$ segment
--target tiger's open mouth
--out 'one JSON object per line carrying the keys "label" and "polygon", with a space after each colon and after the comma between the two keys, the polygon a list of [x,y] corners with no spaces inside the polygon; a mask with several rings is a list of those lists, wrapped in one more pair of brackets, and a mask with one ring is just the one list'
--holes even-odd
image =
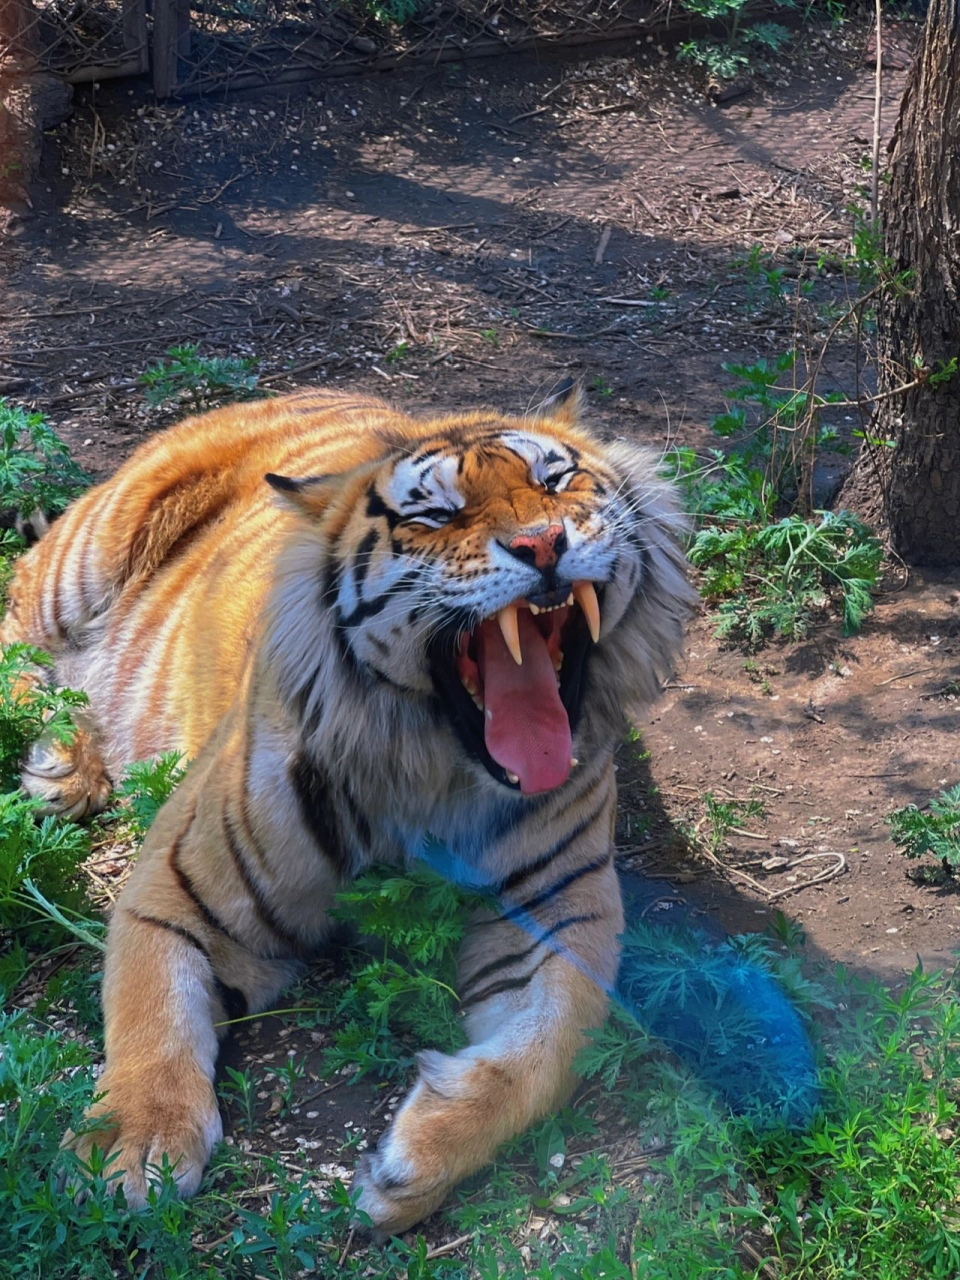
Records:
{"label": "tiger's open mouth", "polygon": [[576,762],[572,757],[572,740],[583,700],[587,657],[591,642],[600,639],[600,603],[594,583],[564,583],[549,592],[515,601],[469,631],[461,630],[434,645],[431,656],[434,677],[446,710],[465,746],[499,782],[530,795],[555,789],[564,783]]}

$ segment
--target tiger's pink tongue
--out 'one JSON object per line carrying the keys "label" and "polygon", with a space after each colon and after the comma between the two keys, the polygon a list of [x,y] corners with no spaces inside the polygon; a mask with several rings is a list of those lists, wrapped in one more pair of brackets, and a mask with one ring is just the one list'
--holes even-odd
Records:
{"label": "tiger's pink tongue", "polygon": [[483,682],[485,736],[486,748],[496,762],[519,778],[521,791],[526,795],[551,790],[565,782],[570,773],[572,740],[568,716],[562,704],[549,648],[530,611],[524,608],[517,613],[523,663],[518,666],[509,652],[496,619],[483,622],[479,632],[478,663]]}

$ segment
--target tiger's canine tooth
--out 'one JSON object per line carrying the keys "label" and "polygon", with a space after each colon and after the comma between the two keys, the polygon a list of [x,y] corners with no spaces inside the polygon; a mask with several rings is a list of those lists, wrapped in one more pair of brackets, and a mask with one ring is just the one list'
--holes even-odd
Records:
{"label": "tiger's canine tooth", "polygon": [[541,612],[541,608],[531,602],[528,602],[528,607],[531,612],[535,617]]}
{"label": "tiger's canine tooth", "polygon": [[579,582],[574,585],[573,594],[584,614],[593,643],[598,643],[600,636],[600,610],[596,590],[591,582]]}
{"label": "tiger's canine tooth", "polygon": [[507,780],[513,784],[517,784],[519,781],[519,776],[509,771],[505,771]]}
{"label": "tiger's canine tooth", "polygon": [[518,616],[518,607],[515,603],[504,607],[498,612],[497,619],[504,641],[514,660],[517,665],[522,665],[522,654],[519,635]]}

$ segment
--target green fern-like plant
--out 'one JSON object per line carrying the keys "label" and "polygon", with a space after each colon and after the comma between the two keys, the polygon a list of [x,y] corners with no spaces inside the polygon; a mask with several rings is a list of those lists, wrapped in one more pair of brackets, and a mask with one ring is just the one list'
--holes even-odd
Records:
{"label": "green fern-like plant", "polygon": [[89,851],[89,836],[84,828],[49,817],[40,819],[41,804],[17,790],[21,762],[30,745],[43,732],[68,743],[75,730],[70,711],[87,703],[85,694],[21,679],[50,663],[45,653],[26,644],[14,644],[0,651],[0,988],[9,992],[21,978],[28,964],[25,948],[54,944],[71,935],[97,945],[101,931],[97,922],[83,919],[84,893],[78,870]]}
{"label": "green fern-like plant", "polygon": [[692,563],[704,571],[703,593],[718,602],[718,635],[755,650],[772,634],[795,640],[808,634],[815,619],[832,600],[842,609],[844,634],[856,632],[873,606],[872,592],[878,583],[883,549],[866,525],[852,514],[842,511],[821,513],[815,522],[793,515],[772,524],[727,522],[709,525],[698,532],[688,553]]}
{"label": "green fern-like plant", "polygon": [[162,754],[155,759],[139,761],[129,765],[118,789],[118,796],[123,803],[106,814],[106,820],[117,819],[128,821],[135,835],[142,839],[153,822],[159,810],[185,775],[186,763],[182,754],[174,750]]}
{"label": "green fern-like plant", "polygon": [[72,457],[66,445],[47,423],[43,413],[28,411],[0,397],[0,508],[26,517],[38,509],[50,516],[59,514],[90,483],[90,479]]}
{"label": "green fern-like plant", "polygon": [[256,361],[251,358],[203,357],[195,343],[170,347],[166,353],[167,359],[147,368],[139,378],[148,404],[157,407],[171,401],[186,401],[197,413],[219,401],[248,399],[255,395],[259,376],[255,371]]}
{"label": "green fern-like plant", "polygon": [[465,1043],[455,990],[457,952],[468,922],[464,895],[447,880],[419,865],[399,874],[392,868],[373,868],[340,892],[333,915],[355,929],[361,940],[349,955],[350,972],[336,1011],[340,1026],[325,1060],[328,1071],[352,1065],[359,1073],[387,1077],[403,1074],[413,1061],[413,1051],[426,1045],[450,1052]]}
{"label": "green fern-like plant", "polygon": [[0,653],[0,790],[10,790],[18,784],[21,761],[28,747],[43,731],[63,742],[70,742],[74,731],[70,710],[86,705],[88,699],[83,692],[54,688],[42,683],[23,685],[23,677],[51,664],[49,656],[33,646],[19,643],[5,647]]}
{"label": "green fern-like plant", "polygon": [[926,812],[912,804],[894,811],[888,817],[893,842],[907,858],[918,859],[930,854],[939,859],[943,870],[947,875],[956,876],[960,870],[960,784],[944,791],[931,801]]}

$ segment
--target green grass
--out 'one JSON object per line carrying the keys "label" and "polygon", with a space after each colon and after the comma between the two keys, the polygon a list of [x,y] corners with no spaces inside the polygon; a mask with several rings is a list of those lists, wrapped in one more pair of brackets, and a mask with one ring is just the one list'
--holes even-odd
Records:
{"label": "green grass", "polygon": [[[374,1250],[355,1240],[341,1270],[345,1275],[644,1277],[653,1280],[724,1277],[761,1280],[773,1273],[785,1280],[945,1280],[956,1276],[960,1150],[956,1136],[960,1047],[958,975],[914,973],[898,994],[840,971],[811,976],[803,966],[803,935],[780,919],[777,940],[744,939],[745,953],[775,974],[813,1027],[822,1066],[823,1106],[807,1132],[792,1133],[733,1115],[698,1076],[617,1008],[583,1053],[584,1098],[510,1143],[493,1166],[458,1189],[430,1231],[430,1241],[470,1235],[458,1258],[428,1259],[425,1239]],[[89,1010],[91,955],[33,1011],[5,1015],[0,1080],[0,1273],[59,1280],[125,1277],[293,1278],[305,1268],[333,1276],[349,1235],[350,1197],[340,1182],[290,1170],[258,1117],[264,1076],[250,1064],[224,1070],[220,1098],[254,1149],[220,1146],[196,1199],[183,1205],[162,1189],[149,1213],[129,1218],[110,1191],[111,1171],[93,1163],[91,1197],[80,1206],[56,1193],[56,1178],[72,1159],[57,1148],[64,1127],[75,1123],[97,1088],[91,1066],[99,1051],[76,1013]],[[456,1047],[455,999],[447,989],[453,947],[462,924],[460,897],[427,872],[408,881],[386,870],[366,876],[345,895],[340,913],[367,934],[339,978],[316,981],[289,995],[290,1025],[322,1029],[336,1051],[320,1075],[345,1068],[397,1090],[397,1059],[408,1069],[415,1044]],[[314,1085],[297,1055],[271,1070],[282,1116]],[[660,983],[668,1005],[682,1002],[683,969],[668,955],[661,976],[649,971],[647,1003]],[[712,1053],[728,1029],[719,1024],[703,1038]],[[410,968],[391,957],[406,946],[415,954]],[[526,1231],[531,1215],[550,1230]],[[642,929],[632,947],[651,949]]]}

